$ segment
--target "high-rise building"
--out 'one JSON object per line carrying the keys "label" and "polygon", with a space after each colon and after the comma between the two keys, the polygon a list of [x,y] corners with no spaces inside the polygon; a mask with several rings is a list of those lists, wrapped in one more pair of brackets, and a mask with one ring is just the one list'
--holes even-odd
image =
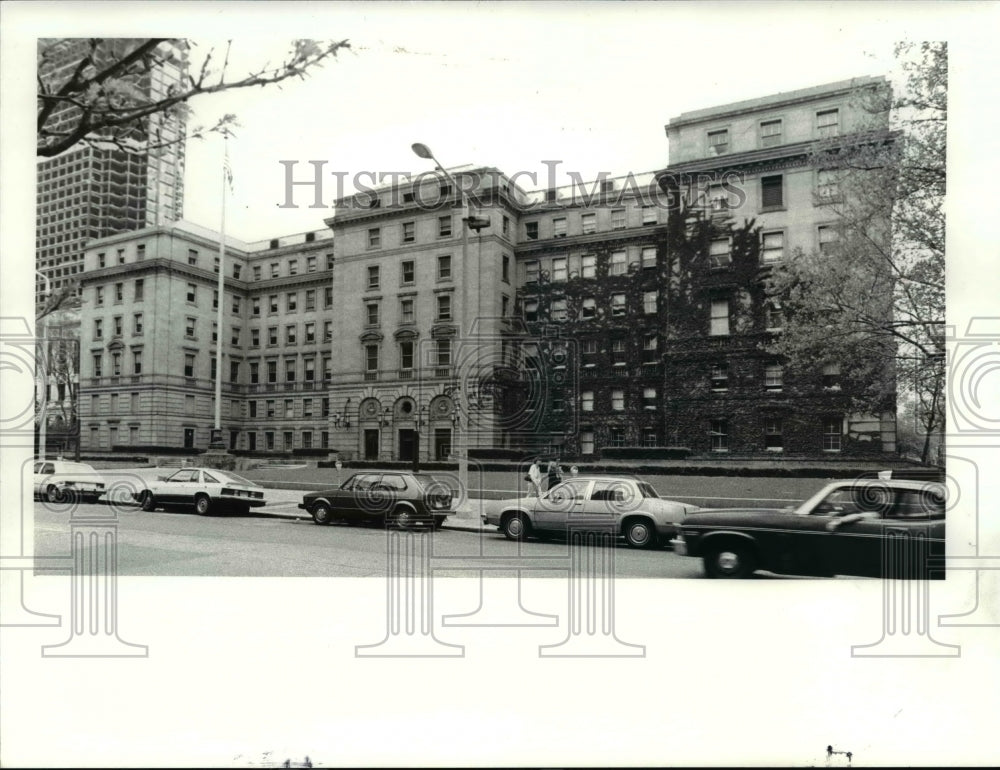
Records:
{"label": "high-rise building", "polygon": [[[37,165],[36,214],[36,269],[48,277],[51,291],[62,289],[82,273],[84,248],[90,240],[181,219],[183,208],[185,118],[182,111],[153,114],[135,127],[123,141],[111,142],[92,136],[59,155],[41,160]],[[59,88],[88,54],[95,72],[133,50],[140,40],[127,38],[102,39],[92,51],[90,39],[39,40],[39,76],[51,92]],[[120,80],[143,96],[154,100],[161,97],[186,74],[187,48],[185,41],[165,41],[141,65],[129,69]],[[46,124],[55,131],[75,125],[77,114],[73,106],[56,107]],[[40,277],[36,283],[36,300],[46,287]]]}

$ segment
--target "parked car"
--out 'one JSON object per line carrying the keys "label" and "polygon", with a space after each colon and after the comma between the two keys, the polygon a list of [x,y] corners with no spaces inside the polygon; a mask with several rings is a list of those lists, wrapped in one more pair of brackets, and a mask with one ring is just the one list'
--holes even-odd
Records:
{"label": "parked car", "polygon": [[883,480],[831,482],[795,509],[721,509],[696,513],[686,518],[677,538],[671,541],[677,554],[703,558],[706,575],[713,578],[743,578],[760,569],[778,573],[812,576],[844,575],[899,578],[943,578],[932,566],[944,557],[945,533],[945,491],[942,485],[915,481]]}
{"label": "parked car", "polygon": [[483,520],[485,524],[497,526],[509,540],[522,540],[531,536],[544,536],[572,531],[595,531],[622,535],[630,546],[640,548],[654,547],[675,534],[678,525],[696,506],[662,499],[648,482],[633,477],[595,476],[575,476],[539,496],[487,502]]}
{"label": "parked car", "polygon": [[350,476],[341,487],[306,494],[298,508],[308,511],[316,524],[326,525],[336,520],[378,522],[405,527],[421,524],[432,524],[436,527],[442,526],[446,518],[452,511],[453,494],[450,488],[430,474],[399,472],[361,472]]}
{"label": "parked car", "polygon": [[101,474],[88,464],[58,460],[45,460],[34,463],[34,497],[53,503],[64,503],[80,501],[95,502],[106,490],[105,482]]}
{"label": "parked car", "polygon": [[263,488],[231,472],[197,467],[180,469],[169,475],[159,477],[157,481],[134,495],[144,511],[154,511],[157,507],[174,506],[193,506],[197,513],[203,515],[224,508],[237,513],[246,513],[251,508],[266,505]]}

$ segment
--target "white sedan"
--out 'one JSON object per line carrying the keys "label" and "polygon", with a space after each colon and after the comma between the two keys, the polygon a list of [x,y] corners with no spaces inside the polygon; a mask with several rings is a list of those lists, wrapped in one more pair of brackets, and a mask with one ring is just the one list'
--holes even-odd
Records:
{"label": "white sedan", "polygon": [[624,537],[629,546],[640,548],[652,548],[672,537],[687,513],[698,510],[696,506],[662,499],[647,482],[633,477],[609,476],[579,476],[563,482],[538,498],[531,497],[487,502],[483,523],[497,526],[509,540],[522,540],[530,536],[544,537],[550,534],[566,534],[579,531],[601,532]]}
{"label": "white sedan", "polygon": [[246,513],[250,508],[265,506],[264,489],[250,481],[227,471],[205,468],[183,468],[168,476],[162,477],[134,496],[144,511],[154,511],[157,507],[178,506],[193,506],[198,514],[204,515],[223,507],[239,513]]}
{"label": "white sedan", "polygon": [[94,502],[106,491],[105,479],[89,464],[58,460],[45,460],[34,463],[34,496],[52,503],[66,503],[86,500]]}

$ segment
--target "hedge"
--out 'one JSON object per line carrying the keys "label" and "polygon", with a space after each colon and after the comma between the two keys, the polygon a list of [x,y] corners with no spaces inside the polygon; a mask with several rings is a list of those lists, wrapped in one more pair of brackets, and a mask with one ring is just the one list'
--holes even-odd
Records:
{"label": "hedge", "polygon": [[663,460],[670,459],[683,460],[688,458],[692,453],[691,448],[681,447],[601,447],[601,458],[621,460],[630,459],[658,459]]}

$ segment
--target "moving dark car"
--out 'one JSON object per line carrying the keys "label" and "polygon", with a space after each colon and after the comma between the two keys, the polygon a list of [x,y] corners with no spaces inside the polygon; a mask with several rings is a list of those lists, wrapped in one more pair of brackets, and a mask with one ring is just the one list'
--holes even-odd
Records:
{"label": "moving dark car", "polygon": [[340,487],[306,494],[298,507],[309,512],[315,523],[325,525],[337,520],[379,522],[404,527],[430,523],[439,528],[452,511],[452,490],[432,475],[400,472],[361,472],[352,476]]}

